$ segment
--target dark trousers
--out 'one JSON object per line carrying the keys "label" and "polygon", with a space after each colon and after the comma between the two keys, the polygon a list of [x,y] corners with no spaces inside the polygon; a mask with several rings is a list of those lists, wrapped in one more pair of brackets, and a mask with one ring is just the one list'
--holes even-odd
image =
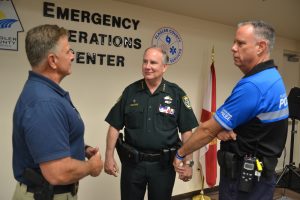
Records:
{"label": "dark trousers", "polygon": [[238,190],[239,180],[240,179],[234,180],[233,180],[227,177],[221,172],[220,176],[219,191],[219,200],[271,200],[273,199],[273,195],[275,188],[275,175],[270,177],[266,178],[263,176],[261,177],[259,182],[258,183],[255,179],[254,185],[251,191],[249,192],[243,192]]}
{"label": "dark trousers", "polygon": [[137,164],[127,163],[123,162],[122,166],[121,177],[121,200],[143,200],[145,195],[146,187],[148,190],[148,200],[171,200],[172,192],[175,180],[176,174],[172,165],[170,165],[167,167],[163,168],[159,162],[154,162],[142,161]]}

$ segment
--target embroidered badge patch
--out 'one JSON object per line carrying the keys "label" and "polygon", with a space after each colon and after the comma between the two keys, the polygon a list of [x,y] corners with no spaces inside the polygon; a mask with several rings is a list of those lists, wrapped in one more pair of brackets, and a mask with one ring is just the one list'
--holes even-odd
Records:
{"label": "embroidered badge patch", "polygon": [[182,99],[184,104],[188,109],[192,109],[190,101],[188,97],[187,96],[183,96]]}

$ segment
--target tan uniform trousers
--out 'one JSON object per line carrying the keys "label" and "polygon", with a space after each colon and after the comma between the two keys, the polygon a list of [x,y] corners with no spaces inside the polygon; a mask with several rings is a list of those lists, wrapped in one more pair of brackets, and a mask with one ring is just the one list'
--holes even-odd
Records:
{"label": "tan uniform trousers", "polygon": [[[23,184],[17,183],[14,194],[12,200],[34,200],[33,193],[29,192],[27,192],[27,186]],[[71,196],[73,195],[69,192],[70,193],[56,194],[55,193],[53,200],[77,200],[77,195]]]}

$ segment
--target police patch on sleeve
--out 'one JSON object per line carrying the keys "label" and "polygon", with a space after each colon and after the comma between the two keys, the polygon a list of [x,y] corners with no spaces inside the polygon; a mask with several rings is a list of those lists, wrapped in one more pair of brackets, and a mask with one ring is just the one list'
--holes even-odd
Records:
{"label": "police patch on sleeve", "polygon": [[183,96],[182,99],[184,104],[188,109],[192,109],[190,101],[188,97],[187,96]]}

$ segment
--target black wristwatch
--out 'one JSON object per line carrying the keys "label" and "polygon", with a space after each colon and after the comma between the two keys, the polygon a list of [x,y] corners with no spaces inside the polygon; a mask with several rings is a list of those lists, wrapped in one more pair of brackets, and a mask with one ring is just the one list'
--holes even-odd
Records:
{"label": "black wristwatch", "polygon": [[193,167],[194,163],[194,161],[192,160],[188,161],[186,161],[185,165],[186,163],[189,167]]}

